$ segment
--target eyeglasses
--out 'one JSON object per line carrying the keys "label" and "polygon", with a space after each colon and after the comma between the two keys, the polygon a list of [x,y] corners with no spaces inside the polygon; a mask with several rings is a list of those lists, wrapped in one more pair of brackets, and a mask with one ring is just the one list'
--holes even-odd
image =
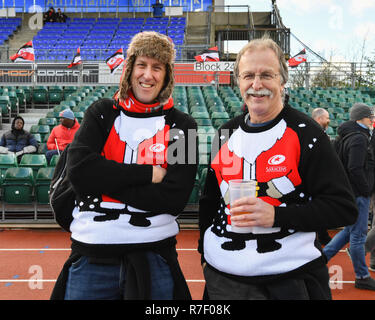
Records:
{"label": "eyeglasses", "polygon": [[241,78],[245,81],[248,81],[253,82],[257,76],[259,77],[260,81],[270,81],[276,78],[276,77],[281,74],[266,72],[265,72],[258,74],[253,73],[249,72],[250,73],[244,73],[240,75],[239,76],[240,80]]}

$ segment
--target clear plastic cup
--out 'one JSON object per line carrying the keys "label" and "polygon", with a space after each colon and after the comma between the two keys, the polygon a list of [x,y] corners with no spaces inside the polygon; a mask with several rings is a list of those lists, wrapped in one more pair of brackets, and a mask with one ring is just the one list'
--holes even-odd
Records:
{"label": "clear plastic cup", "polygon": [[[230,205],[232,208],[232,204],[237,200],[244,197],[256,197],[256,181],[252,180],[235,179],[229,181],[229,187]],[[253,231],[253,227],[241,227],[232,225],[232,231],[238,233],[249,233]],[[250,212],[240,212],[235,214],[237,215],[243,214],[247,214]]]}

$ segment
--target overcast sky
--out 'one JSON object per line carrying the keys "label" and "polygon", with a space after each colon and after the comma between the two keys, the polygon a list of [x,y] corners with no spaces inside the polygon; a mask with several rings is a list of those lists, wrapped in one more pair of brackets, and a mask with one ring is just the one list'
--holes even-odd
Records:
{"label": "overcast sky", "polygon": [[[363,45],[365,51],[365,55],[375,58],[375,0],[276,0],[284,25],[290,29],[292,33],[314,51],[328,60],[337,61],[360,61]],[[244,4],[250,5],[252,11],[271,11],[271,0],[226,0],[225,5]],[[304,46],[299,43],[291,35],[291,55],[297,54]]]}

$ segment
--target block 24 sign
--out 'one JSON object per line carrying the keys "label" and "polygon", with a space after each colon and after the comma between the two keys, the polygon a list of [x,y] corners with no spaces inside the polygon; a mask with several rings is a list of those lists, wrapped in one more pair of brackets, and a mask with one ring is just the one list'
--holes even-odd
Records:
{"label": "block 24 sign", "polygon": [[206,61],[208,62],[195,62],[194,65],[194,71],[202,71],[221,72],[233,72],[234,66],[234,62],[232,61],[228,61],[210,62]]}

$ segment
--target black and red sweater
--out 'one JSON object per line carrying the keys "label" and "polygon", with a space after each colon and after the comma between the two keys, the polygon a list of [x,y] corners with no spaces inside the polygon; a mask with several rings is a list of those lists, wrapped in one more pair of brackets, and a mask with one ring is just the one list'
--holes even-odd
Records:
{"label": "black and red sweater", "polygon": [[[320,246],[316,240],[316,231],[353,224],[357,216],[355,202],[344,170],[327,136],[310,117],[286,105],[279,115],[269,123],[262,127],[252,127],[246,124],[247,113],[231,120],[220,129],[214,140],[210,166],[208,172],[204,193],[200,201],[199,216],[201,235],[199,248],[202,258],[208,265],[225,274],[247,280],[256,282],[297,272],[301,272],[310,266],[324,264]],[[232,232],[229,211],[228,183],[230,179],[256,179],[259,188],[257,196],[275,207],[275,220],[272,228],[254,227],[252,232],[244,234]]]}
{"label": "black and red sweater", "polygon": [[[68,176],[77,195],[77,204],[72,214],[73,219],[70,225],[71,236],[73,243],[72,248],[84,255],[95,256],[108,256],[121,255],[125,252],[142,248],[151,249],[168,244],[174,244],[179,228],[176,219],[185,207],[193,187],[197,168],[196,160],[189,162],[189,148],[196,148],[196,123],[191,117],[173,108],[147,113],[135,113],[113,105],[111,100],[103,99],[93,104],[87,111],[68,153]],[[152,165],[159,165],[167,169],[166,175],[161,183],[152,183]]]}

